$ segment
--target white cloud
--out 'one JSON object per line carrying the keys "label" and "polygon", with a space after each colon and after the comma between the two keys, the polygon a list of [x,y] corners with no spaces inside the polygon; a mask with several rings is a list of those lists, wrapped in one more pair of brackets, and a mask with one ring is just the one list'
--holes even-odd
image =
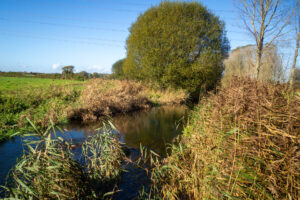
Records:
{"label": "white cloud", "polygon": [[86,67],[89,71],[93,72],[104,73],[110,73],[110,68],[107,68],[101,65],[94,65]]}
{"label": "white cloud", "polygon": [[61,64],[59,62],[58,64],[54,64],[52,65],[52,69],[56,70],[60,68],[61,68]]}

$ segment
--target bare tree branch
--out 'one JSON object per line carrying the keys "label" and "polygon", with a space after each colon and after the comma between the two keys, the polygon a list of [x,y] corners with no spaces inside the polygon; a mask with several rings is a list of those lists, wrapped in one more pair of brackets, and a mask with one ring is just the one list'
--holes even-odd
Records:
{"label": "bare tree branch", "polygon": [[242,19],[248,31],[253,35],[256,42],[256,70],[257,72],[256,77],[259,78],[260,69],[262,65],[261,60],[264,48],[265,47],[270,47],[279,37],[283,35],[282,33],[289,23],[292,15],[293,15],[296,6],[290,7],[287,11],[284,6],[284,0],[240,0],[241,4],[241,9]]}

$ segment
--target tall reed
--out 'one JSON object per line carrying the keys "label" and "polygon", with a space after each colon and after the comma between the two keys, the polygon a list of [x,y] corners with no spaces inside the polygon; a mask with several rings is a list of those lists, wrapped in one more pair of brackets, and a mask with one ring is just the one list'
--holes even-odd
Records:
{"label": "tall reed", "polygon": [[222,88],[217,94],[213,94],[202,102],[195,110],[189,124],[185,129],[181,143],[172,146],[172,153],[164,160],[156,165],[152,173],[153,188],[151,192],[157,194],[147,197],[162,199],[290,199],[299,199],[300,193],[300,156],[299,152],[300,130],[300,101],[299,96],[291,96],[287,89],[286,85],[277,85],[246,79],[234,78],[226,88]]}
{"label": "tall reed", "polygon": [[77,162],[72,159],[72,154],[69,149],[69,143],[60,136],[55,136],[55,130],[53,124],[44,133],[26,134],[27,138],[25,141],[24,154],[18,161],[15,167],[11,171],[8,184],[5,188],[9,197],[17,199],[77,199],[84,195],[86,191],[85,187],[87,182],[83,169]]}
{"label": "tall reed", "polygon": [[121,173],[124,171],[122,165],[121,165],[125,155],[119,142],[117,137],[117,133],[116,129],[112,123],[108,122],[109,123],[103,123],[102,128],[98,130],[100,134],[98,134],[91,136],[83,143],[82,148],[83,153],[85,161],[85,167],[87,170],[87,174],[89,181],[92,186],[93,193],[93,197],[96,198],[113,195],[114,191],[111,191],[111,187],[112,188],[116,189],[116,184],[119,178]]}
{"label": "tall reed", "polygon": [[7,183],[5,187],[7,197],[15,199],[99,199],[108,198],[114,193],[116,182],[122,171],[121,162],[124,154],[117,139],[113,125],[104,124],[102,129],[96,134],[87,139],[82,146],[83,156],[85,163],[80,163],[74,159],[74,155],[71,151],[71,141],[66,140],[66,137],[56,134],[56,130],[53,121],[45,132],[41,132],[30,122],[36,131],[35,133],[26,135],[26,137],[23,156],[18,160],[16,165],[10,172]]}

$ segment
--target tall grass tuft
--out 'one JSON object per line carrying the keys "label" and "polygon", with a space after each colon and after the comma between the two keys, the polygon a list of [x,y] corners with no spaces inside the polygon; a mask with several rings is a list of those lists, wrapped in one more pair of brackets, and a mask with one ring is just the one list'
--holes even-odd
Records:
{"label": "tall grass tuft", "polygon": [[44,133],[32,134],[26,136],[30,137],[26,140],[24,154],[18,161],[16,165],[11,172],[9,181],[6,189],[9,197],[17,199],[77,199],[84,195],[86,188],[85,188],[87,180],[81,166],[77,162],[72,159],[72,154],[69,150],[69,143],[61,137],[54,137],[55,131],[54,126],[50,126]]}
{"label": "tall grass tuft", "polygon": [[300,195],[300,151],[299,147],[300,139],[300,101],[299,96],[291,96],[287,89],[286,85],[277,85],[246,79],[234,78],[226,88],[222,88],[216,95],[212,95],[203,101],[195,110],[189,124],[184,131],[184,135],[180,144],[172,146],[172,154],[156,166],[152,172],[153,190],[156,194],[155,198],[168,199],[298,199]]}
{"label": "tall grass tuft", "polygon": [[123,170],[121,163],[124,159],[125,155],[118,140],[115,127],[109,122],[107,125],[105,122],[100,130],[101,134],[97,134],[90,137],[84,142],[82,146],[83,154],[85,159],[85,163],[90,184],[93,186],[93,196],[96,198],[106,196],[113,194],[110,188],[116,188],[116,184]]}
{"label": "tall grass tuft", "polygon": [[123,113],[135,110],[144,108],[149,107],[147,98],[142,94],[143,86],[139,83],[132,81],[109,80],[97,79],[93,79],[95,80],[90,80],[82,94],[80,98],[80,105],[78,108],[74,108],[69,114],[69,119],[75,119],[84,122],[96,121],[100,117],[114,114],[119,113]]}
{"label": "tall grass tuft", "polygon": [[37,133],[33,134],[27,134],[25,142],[24,153],[10,173],[5,188],[7,197],[15,199],[101,199],[106,198],[113,194],[115,189],[115,184],[122,171],[121,164],[123,153],[114,132],[114,128],[109,125],[104,124],[104,127],[96,134],[88,139],[82,146],[83,153],[85,164],[80,163],[75,160],[74,156],[70,150],[71,144],[63,137],[56,135],[54,124],[52,123],[45,132],[41,132],[32,124]]}

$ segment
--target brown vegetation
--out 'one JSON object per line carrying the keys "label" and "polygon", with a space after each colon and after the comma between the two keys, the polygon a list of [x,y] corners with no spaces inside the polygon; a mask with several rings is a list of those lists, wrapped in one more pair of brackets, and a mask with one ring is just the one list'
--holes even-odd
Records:
{"label": "brown vegetation", "polygon": [[127,112],[148,107],[149,107],[149,103],[147,99],[143,94],[143,87],[141,84],[131,81],[123,81],[117,80],[107,81],[100,79],[94,79],[89,82],[82,94],[80,98],[80,108],[73,109],[69,115],[69,119],[76,119],[80,120],[84,122],[94,121],[105,115],[109,115],[122,112]]}
{"label": "brown vegetation", "polygon": [[191,122],[186,128],[182,142],[177,146],[172,147],[172,153],[161,165],[157,166],[153,174],[154,185],[160,186],[157,190],[164,199],[251,199],[295,199],[299,198],[300,178],[300,151],[299,147],[300,139],[300,103],[299,96],[290,96],[287,90],[287,85],[275,85],[247,79],[234,78],[227,87],[220,90],[217,95],[212,96],[203,101],[201,106],[194,112]]}
{"label": "brown vegetation", "polygon": [[157,104],[161,105],[179,103],[183,103],[187,97],[187,93],[182,90],[173,90],[169,89],[164,91],[151,89],[145,86],[138,82],[125,80],[112,80],[94,79],[89,81],[87,85],[83,91],[76,108],[72,108],[67,117],[72,120],[79,120],[85,123],[98,120],[100,117],[113,115],[117,113],[124,113],[132,111],[141,109],[148,108],[152,105],[156,105]]}
{"label": "brown vegetation", "polygon": [[177,89],[177,90],[170,88],[168,88],[164,90],[154,89],[150,89],[150,87],[148,88],[146,88],[144,92],[146,96],[149,100],[150,101],[155,104],[164,105],[181,104],[185,102],[187,100],[188,96],[187,92],[185,90],[181,89]]}

